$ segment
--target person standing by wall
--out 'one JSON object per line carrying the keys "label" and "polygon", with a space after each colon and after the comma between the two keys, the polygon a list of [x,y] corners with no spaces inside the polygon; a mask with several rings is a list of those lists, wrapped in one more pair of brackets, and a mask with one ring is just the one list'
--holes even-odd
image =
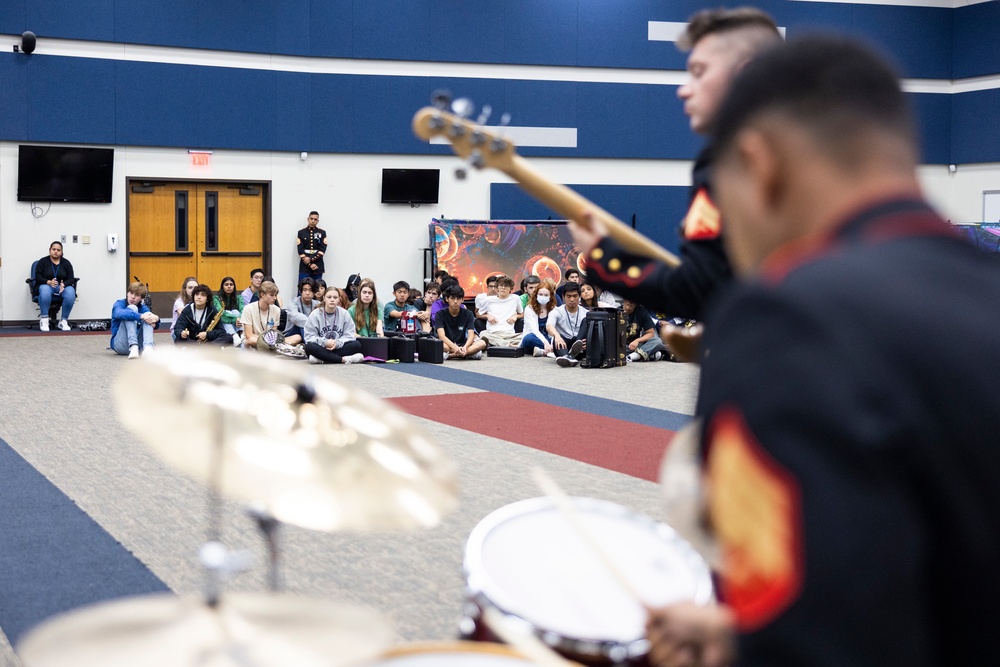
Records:
{"label": "person standing by wall", "polygon": [[299,230],[297,234],[297,250],[299,257],[299,281],[306,277],[317,279],[322,278],[325,270],[324,257],[327,247],[327,235],[325,231],[318,227],[319,215],[317,211],[311,211],[307,218],[307,226]]}

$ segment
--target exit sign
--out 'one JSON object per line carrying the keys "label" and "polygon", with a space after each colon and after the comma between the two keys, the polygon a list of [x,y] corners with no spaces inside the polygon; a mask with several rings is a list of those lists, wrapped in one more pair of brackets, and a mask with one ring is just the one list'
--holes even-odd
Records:
{"label": "exit sign", "polygon": [[190,154],[192,166],[199,167],[205,167],[210,166],[211,160],[211,153],[192,153]]}

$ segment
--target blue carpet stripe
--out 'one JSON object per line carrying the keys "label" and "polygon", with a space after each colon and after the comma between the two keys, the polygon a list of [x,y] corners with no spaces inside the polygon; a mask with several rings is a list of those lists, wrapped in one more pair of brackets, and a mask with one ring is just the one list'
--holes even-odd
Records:
{"label": "blue carpet stripe", "polygon": [[[377,367],[489,391],[533,400],[557,406],[663,429],[678,430],[691,421],[691,416],[666,410],[645,407],[624,402],[541,386],[519,381],[493,377],[480,373],[461,370],[445,365],[421,363],[407,364],[384,364]],[[599,374],[603,372],[617,372],[613,369],[592,369],[594,380],[599,381]]]}
{"label": "blue carpet stripe", "polygon": [[13,644],[32,626],[55,614],[85,605],[129,595],[138,595],[169,591],[168,587],[133,555],[5,442],[0,438],[0,522],[0,626]]}

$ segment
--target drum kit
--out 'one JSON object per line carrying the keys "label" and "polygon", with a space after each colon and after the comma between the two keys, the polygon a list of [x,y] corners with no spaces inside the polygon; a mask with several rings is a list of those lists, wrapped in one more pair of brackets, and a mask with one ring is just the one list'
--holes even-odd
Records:
{"label": "drum kit", "polygon": [[[409,417],[368,393],[260,355],[228,355],[212,350],[164,350],[127,365],[113,386],[121,420],[163,460],[206,485],[209,514],[208,540],[199,554],[206,573],[203,596],[150,595],[110,601],[62,614],[39,625],[19,644],[18,653],[25,667],[202,666],[206,667],[345,666],[390,667],[564,665],[642,665],[648,649],[644,631],[646,609],[683,600],[712,605],[714,594],[708,565],[695,549],[669,526],[615,504],[591,498],[539,497],[516,502],[491,512],[472,531],[465,550],[466,602],[458,630],[463,641],[393,645],[394,633],[378,613],[361,607],[280,592],[278,525],[287,524],[320,531],[379,531],[433,526],[458,504],[455,466]],[[226,593],[222,585],[236,558],[221,543],[224,500],[249,504],[270,549],[270,592]],[[606,566],[609,559],[619,563],[618,572]]]}

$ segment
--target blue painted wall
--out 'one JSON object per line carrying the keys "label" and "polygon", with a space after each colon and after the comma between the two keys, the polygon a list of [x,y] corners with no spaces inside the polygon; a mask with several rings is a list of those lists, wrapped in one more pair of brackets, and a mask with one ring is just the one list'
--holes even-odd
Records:
{"label": "blue painted wall", "polygon": [[[272,0],[250,3],[242,0],[6,0],[0,5],[0,33],[19,34],[27,29],[46,37],[311,56],[458,62],[538,64],[581,66],[684,69],[684,56],[669,43],[647,41],[647,21],[684,21],[707,4],[702,0],[535,0],[531,2],[508,0]],[[769,12],[793,35],[817,27],[835,28],[869,38],[892,53],[908,77],[951,78],[953,9],[759,0],[753,3]],[[734,6],[744,2],[711,3]]]}
{"label": "blue painted wall", "polygon": [[953,78],[964,78],[996,74],[1000,74],[1000,2],[995,1],[961,7],[955,10],[953,41],[954,45],[953,66]]}
{"label": "blue painted wall", "polygon": [[[679,225],[688,208],[689,187],[655,186],[577,185],[570,185],[571,188],[627,224],[631,225],[634,216],[636,229],[663,247],[675,253],[679,251]],[[490,197],[490,220],[541,220],[561,218],[513,184],[491,184]]]}

